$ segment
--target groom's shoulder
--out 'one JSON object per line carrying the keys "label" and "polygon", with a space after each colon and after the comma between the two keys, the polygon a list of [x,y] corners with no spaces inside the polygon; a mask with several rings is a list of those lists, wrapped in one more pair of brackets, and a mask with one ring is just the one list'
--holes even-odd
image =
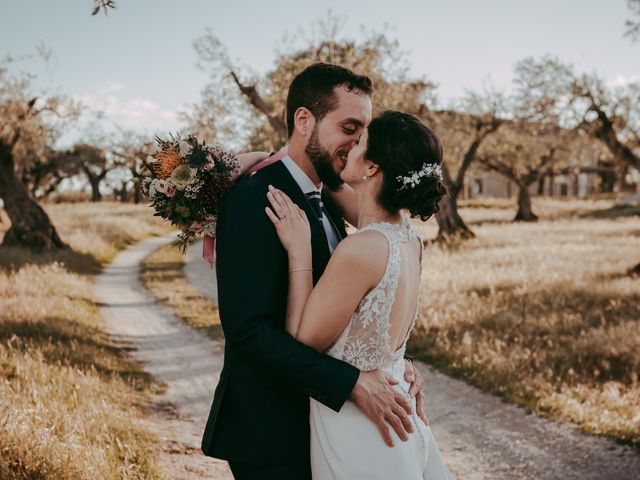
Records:
{"label": "groom's shoulder", "polygon": [[258,199],[260,203],[266,203],[266,194],[269,185],[273,183],[274,173],[273,164],[253,174],[248,178],[236,183],[225,200],[225,206],[230,205],[237,205],[238,203],[246,205],[255,203]]}
{"label": "groom's shoulder", "polygon": [[249,192],[253,191],[262,192],[267,190],[269,185],[274,183],[276,180],[281,166],[274,164],[272,164],[255,173],[248,178],[236,184],[232,191],[238,190],[239,191]]}

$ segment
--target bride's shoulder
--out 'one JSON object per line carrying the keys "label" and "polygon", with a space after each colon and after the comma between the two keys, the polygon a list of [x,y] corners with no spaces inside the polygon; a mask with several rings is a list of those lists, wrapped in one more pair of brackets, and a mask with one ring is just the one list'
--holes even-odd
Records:
{"label": "bride's shoulder", "polygon": [[344,266],[350,267],[358,269],[361,274],[364,270],[369,271],[375,277],[386,268],[389,247],[388,242],[383,234],[374,230],[366,230],[351,234],[339,243],[335,251],[332,255],[331,260],[339,261]]}
{"label": "bride's shoulder", "polygon": [[341,248],[354,255],[368,255],[379,251],[388,249],[388,242],[384,234],[376,230],[371,229],[358,231],[349,235],[339,243],[338,248]]}

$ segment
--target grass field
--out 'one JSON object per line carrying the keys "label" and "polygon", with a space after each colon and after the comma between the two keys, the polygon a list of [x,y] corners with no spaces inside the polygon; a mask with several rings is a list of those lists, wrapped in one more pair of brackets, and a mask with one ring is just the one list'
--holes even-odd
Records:
{"label": "grass field", "polygon": [[[420,328],[409,343],[414,354],[440,368],[543,415],[570,420],[590,432],[607,435],[638,446],[640,442],[640,280],[625,275],[628,268],[640,262],[640,223],[637,206],[617,206],[610,200],[594,201],[534,199],[534,208],[542,220],[533,224],[514,224],[512,202],[494,200],[463,203],[462,214],[477,235],[476,239],[446,247],[429,243],[424,264]],[[150,393],[163,389],[120,352],[101,331],[102,321],[92,291],[93,277],[120,249],[146,236],[168,232],[144,207],[105,203],[50,206],[48,211],[71,250],[52,255],[35,255],[18,249],[0,250],[0,478],[35,479],[127,479],[160,478],[153,464],[158,444],[139,422]],[[146,260],[140,277],[157,298],[170,306],[191,325],[219,335],[216,310],[189,285],[181,271],[183,261],[178,251],[164,248]],[[427,239],[436,236],[434,220],[420,226]]]}
{"label": "grass field", "polygon": [[[510,205],[503,201],[468,202],[462,212],[477,235],[476,239],[446,248],[436,245],[428,245],[424,267],[420,329],[413,336],[410,347],[416,355],[440,368],[541,414],[574,422],[589,432],[608,435],[627,443],[640,444],[640,280],[627,276],[627,269],[640,262],[640,207],[615,206],[612,201],[567,201],[536,199],[533,207],[541,218],[536,224],[509,223],[514,213]],[[430,222],[422,227],[427,237],[434,236],[435,226]]]}
{"label": "grass field", "polygon": [[73,249],[53,254],[36,255],[19,249],[0,249],[0,419],[0,479],[140,479],[159,478],[153,463],[158,446],[155,440],[140,423],[141,409],[148,401],[149,393],[163,389],[138,367],[125,359],[123,352],[115,347],[101,330],[102,320],[93,293],[92,282],[102,265],[128,244],[147,236],[167,232],[166,227],[150,215],[148,207],[106,203],[94,204],[54,205],[46,208],[62,237]]}

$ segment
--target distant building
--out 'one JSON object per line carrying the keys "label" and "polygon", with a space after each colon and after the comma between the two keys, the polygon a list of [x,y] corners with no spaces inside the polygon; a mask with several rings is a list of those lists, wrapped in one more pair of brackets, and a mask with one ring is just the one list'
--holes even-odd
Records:
{"label": "distant building", "polygon": [[[586,168],[573,172],[568,172],[545,176],[542,181],[531,185],[529,190],[532,195],[540,195],[562,197],[585,197],[591,194],[598,193],[601,180],[598,172],[591,169]],[[461,195],[463,199],[482,198],[511,198],[516,196],[518,191],[517,185],[503,176],[493,172],[469,172],[465,179],[465,184]],[[640,176],[632,173],[627,180],[624,191],[629,193],[640,192]],[[623,191],[617,185],[613,191]]]}
{"label": "distant building", "polygon": [[[540,195],[562,197],[583,197],[603,191],[635,193],[640,192],[640,172],[629,167],[622,178],[613,161],[604,158],[601,150],[597,147],[585,148],[576,152],[576,157],[571,163],[577,166],[562,169],[546,175],[541,181],[531,185],[529,190],[532,195]],[[518,188],[516,184],[505,177],[495,172],[472,168],[465,177],[465,184],[461,194],[463,199],[480,198],[511,198],[517,196]],[[603,188],[605,182],[609,184]]]}

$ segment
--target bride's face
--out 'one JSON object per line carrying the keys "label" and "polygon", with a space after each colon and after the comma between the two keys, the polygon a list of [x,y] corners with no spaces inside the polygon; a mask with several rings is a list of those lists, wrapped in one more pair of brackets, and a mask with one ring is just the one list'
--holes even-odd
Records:
{"label": "bride's face", "polygon": [[348,153],[346,164],[340,175],[343,181],[351,186],[362,181],[364,176],[366,175],[367,167],[364,155],[365,155],[368,141],[368,131],[365,129],[352,149]]}

